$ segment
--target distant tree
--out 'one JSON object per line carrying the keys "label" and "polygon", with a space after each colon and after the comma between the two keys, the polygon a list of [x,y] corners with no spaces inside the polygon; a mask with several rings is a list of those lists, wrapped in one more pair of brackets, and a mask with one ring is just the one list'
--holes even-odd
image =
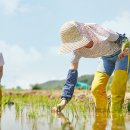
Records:
{"label": "distant tree", "polygon": [[[51,80],[44,83],[40,84],[38,84],[30,85],[31,89],[34,90],[39,90],[44,89],[42,90],[56,89],[62,89],[65,83],[65,80]],[[85,75],[78,77],[78,82],[83,82],[89,85],[90,86],[91,86],[94,76],[93,74],[89,75]]]}
{"label": "distant tree", "polygon": [[91,85],[94,77],[94,75],[82,75],[84,76],[80,76],[78,79],[79,82],[83,82],[88,84]]}
{"label": "distant tree", "polygon": [[21,86],[17,86],[16,89],[17,90],[22,90]]}
{"label": "distant tree", "polygon": [[33,84],[35,85],[31,85],[31,89],[34,90],[41,90],[42,89],[40,84]]}

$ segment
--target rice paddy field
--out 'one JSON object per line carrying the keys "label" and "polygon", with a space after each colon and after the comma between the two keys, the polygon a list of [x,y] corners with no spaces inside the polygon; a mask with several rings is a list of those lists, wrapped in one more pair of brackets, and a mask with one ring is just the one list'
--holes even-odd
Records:
{"label": "rice paddy field", "polygon": [[17,91],[12,90],[8,91],[4,91],[1,99],[0,112],[0,122],[1,120],[0,130],[130,130],[130,113],[129,115],[130,107],[129,101],[128,98],[125,102],[123,109],[123,114],[114,115],[110,115],[109,109],[107,113],[104,112],[96,113],[95,114],[93,98],[89,91],[83,90],[76,90],[72,99],[63,111],[59,113],[55,113],[51,111],[51,108],[57,104],[60,100],[60,97],[61,91]]}

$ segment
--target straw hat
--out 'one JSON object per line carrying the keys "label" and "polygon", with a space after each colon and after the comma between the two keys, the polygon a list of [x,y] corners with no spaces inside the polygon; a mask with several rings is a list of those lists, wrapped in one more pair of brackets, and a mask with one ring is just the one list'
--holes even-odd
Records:
{"label": "straw hat", "polygon": [[88,36],[84,33],[82,33],[82,29],[79,29],[80,23],[79,23],[75,21],[69,21],[71,22],[67,22],[63,24],[60,30],[60,34],[61,40],[62,41],[61,45],[59,49],[59,53],[68,53],[73,51],[84,46],[91,41],[89,40]]}

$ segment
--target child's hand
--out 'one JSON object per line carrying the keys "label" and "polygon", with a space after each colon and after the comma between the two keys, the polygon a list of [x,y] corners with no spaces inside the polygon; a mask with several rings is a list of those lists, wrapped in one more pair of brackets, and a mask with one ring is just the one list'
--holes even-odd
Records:
{"label": "child's hand", "polygon": [[130,49],[129,48],[125,48],[118,56],[118,57],[120,60],[126,56],[130,53]]}

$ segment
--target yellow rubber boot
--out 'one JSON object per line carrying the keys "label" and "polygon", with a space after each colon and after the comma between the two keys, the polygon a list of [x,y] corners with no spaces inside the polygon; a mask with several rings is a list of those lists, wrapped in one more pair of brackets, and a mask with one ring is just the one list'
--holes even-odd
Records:
{"label": "yellow rubber boot", "polygon": [[111,87],[111,98],[112,96],[111,101],[111,112],[115,113],[116,112],[121,112],[122,110],[122,105],[124,101],[125,94],[127,81],[128,79],[128,72],[124,70],[117,70],[114,72],[114,76]]}
{"label": "yellow rubber boot", "polygon": [[91,91],[92,89],[92,94],[93,94],[96,107],[96,111],[106,111],[107,109],[107,100],[106,87],[108,80],[110,76],[105,73],[97,71],[96,70],[95,76],[93,81]]}

